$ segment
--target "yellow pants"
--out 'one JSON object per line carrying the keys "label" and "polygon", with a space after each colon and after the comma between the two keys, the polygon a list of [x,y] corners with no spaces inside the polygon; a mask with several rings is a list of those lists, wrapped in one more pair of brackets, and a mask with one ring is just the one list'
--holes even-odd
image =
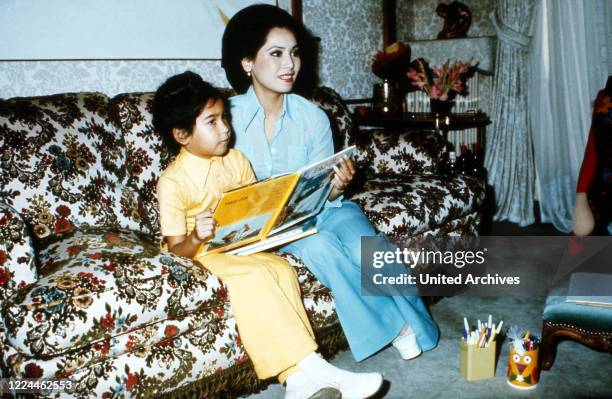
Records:
{"label": "yellow pants", "polygon": [[263,380],[277,375],[281,383],[295,370],[294,366],[317,348],[312,329],[303,306],[295,269],[280,257],[267,253],[259,253],[247,256],[221,254],[208,254],[196,259],[205,267],[227,284],[232,308],[242,342],[253,364],[258,377]]}

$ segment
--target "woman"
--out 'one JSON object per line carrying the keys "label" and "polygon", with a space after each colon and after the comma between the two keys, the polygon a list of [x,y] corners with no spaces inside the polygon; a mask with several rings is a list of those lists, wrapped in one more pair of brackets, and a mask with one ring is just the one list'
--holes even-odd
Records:
{"label": "woman", "polygon": [[[229,22],[223,35],[222,62],[229,82],[240,95],[231,98],[232,125],[236,136],[236,148],[243,152],[250,161],[259,180],[274,174],[294,171],[300,167],[333,155],[332,135],[329,122],[324,112],[307,100],[291,92],[299,82],[301,66],[312,68],[311,39],[304,26],[284,11],[274,6],[256,5],[241,10]],[[333,181],[333,188],[325,208],[315,219],[319,233],[287,245],[282,249],[298,256],[321,282],[332,290],[339,318],[355,360],[361,361],[391,343],[398,349],[402,358],[410,359],[437,346],[438,330],[419,297],[385,296],[361,296],[360,241],[362,236],[376,236],[375,230],[358,206],[352,202],[342,198],[342,193],[353,177],[356,168],[351,160],[345,159],[336,172]]]}

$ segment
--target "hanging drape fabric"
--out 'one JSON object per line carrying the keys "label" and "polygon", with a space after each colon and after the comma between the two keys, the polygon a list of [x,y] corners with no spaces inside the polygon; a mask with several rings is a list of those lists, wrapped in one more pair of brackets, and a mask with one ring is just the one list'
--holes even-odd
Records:
{"label": "hanging drape fabric", "polygon": [[492,11],[489,16],[490,19],[496,31],[497,38],[506,44],[516,47],[522,48],[529,46],[531,38],[527,35],[525,35],[519,32],[514,30],[503,22],[499,16],[496,11]]}
{"label": "hanging drape fabric", "polygon": [[533,204],[534,198],[534,166],[531,133],[528,112],[528,100],[527,96],[529,67],[528,62],[529,39],[528,34],[530,30],[534,6],[534,0],[498,0],[495,13],[492,17],[499,39],[497,49],[493,90],[494,96],[491,111],[492,124],[487,136],[485,163],[488,173],[488,182],[493,187],[496,207],[494,220],[507,220],[524,226],[534,222]]}
{"label": "hanging drape fabric", "polygon": [[612,70],[607,52],[611,51],[606,40],[611,24],[606,22],[607,7],[612,7],[606,0],[539,0],[534,26],[531,62],[532,78],[530,89],[534,150],[537,174],[537,187],[542,221],[552,223],[558,230],[569,232],[571,228],[577,178],[582,161],[591,119],[593,102],[598,90],[604,87],[608,73]]}

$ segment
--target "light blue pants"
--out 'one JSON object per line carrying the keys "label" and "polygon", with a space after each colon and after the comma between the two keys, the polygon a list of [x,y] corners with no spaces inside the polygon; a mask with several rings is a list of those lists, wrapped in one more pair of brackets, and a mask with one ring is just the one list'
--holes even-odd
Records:
{"label": "light blue pants", "polygon": [[322,284],[331,289],[333,294],[337,313],[355,360],[360,361],[370,356],[386,346],[398,335],[404,325],[410,325],[415,333],[421,349],[425,351],[433,349],[437,344],[439,333],[437,325],[432,319],[420,296],[361,296],[361,236],[377,236],[374,228],[358,206],[350,201],[344,200],[341,207],[324,209],[317,217],[316,223],[319,233],[294,242],[282,248],[283,251],[291,253],[299,257]]}

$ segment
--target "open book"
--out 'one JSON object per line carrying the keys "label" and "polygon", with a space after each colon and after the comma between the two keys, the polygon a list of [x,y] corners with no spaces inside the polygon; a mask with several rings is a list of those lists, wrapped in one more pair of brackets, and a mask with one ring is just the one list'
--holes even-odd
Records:
{"label": "open book", "polygon": [[317,232],[316,228],[305,222],[319,213],[323,207],[332,189],[333,167],[337,165],[342,157],[351,157],[355,151],[354,145],[325,159],[302,168],[294,173],[278,175],[223,193],[215,210],[213,217],[217,223],[214,237],[205,243],[209,253],[218,252],[226,252],[232,254],[245,255],[276,247]]}

